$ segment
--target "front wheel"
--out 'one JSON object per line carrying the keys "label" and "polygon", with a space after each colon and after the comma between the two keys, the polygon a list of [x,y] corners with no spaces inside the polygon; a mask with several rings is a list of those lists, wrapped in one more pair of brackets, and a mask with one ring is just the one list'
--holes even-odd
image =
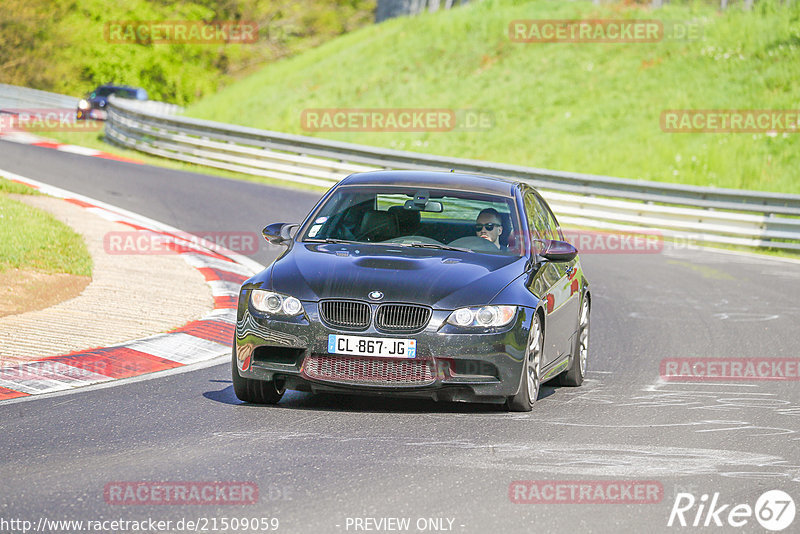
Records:
{"label": "front wheel", "polygon": [[581,385],[584,379],[586,371],[588,355],[589,330],[590,322],[590,304],[588,295],[585,295],[582,303],[577,336],[570,358],[570,367],[563,373],[559,377],[559,385],[574,387]]}
{"label": "front wheel", "polygon": [[257,404],[277,404],[283,396],[285,389],[282,384],[278,385],[275,380],[264,381],[245,378],[240,376],[238,371],[235,348],[234,346],[232,361],[232,380],[235,394],[237,398],[245,402]]}
{"label": "front wheel", "polygon": [[520,388],[518,393],[507,400],[507,407],[509,411],[518,412],[528,412],[532,410],[533,403],[537,400],[541,381],[541,360],[543,345],[543,332],[539,315],[535,314],[531,329],[523,367]]}

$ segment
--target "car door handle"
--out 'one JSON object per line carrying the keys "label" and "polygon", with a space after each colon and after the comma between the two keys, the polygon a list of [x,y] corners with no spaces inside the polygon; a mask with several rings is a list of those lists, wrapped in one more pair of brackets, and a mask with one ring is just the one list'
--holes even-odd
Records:
{"label": "car door handle", "polygon": [[567,266],[565,271],[567,275],[571,274],[574,269],[574,267],[572,266]]}

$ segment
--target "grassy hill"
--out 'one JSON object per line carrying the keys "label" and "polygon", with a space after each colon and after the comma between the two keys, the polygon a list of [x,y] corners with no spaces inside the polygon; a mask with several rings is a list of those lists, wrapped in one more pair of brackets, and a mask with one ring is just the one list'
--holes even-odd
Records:
{"label": "grassy hill", "polygon": [[[399,149],[573,171],[701,185],[800,193],[800,134],[730,133],[665,133],[660,126],[661,112],[670,109],[800,109],[800,4],[788,7],[771,0],[759,0],[753,13],[732,8],[722,14],[707,3],[673,5],[657,10],[627,4],[595,5],[589,2],[487,0],[451,10],[367,26],[297,56],[274,63],[188,108],[191,116],[256,127]],[[434,108],[479,110],[493,116],[493,127],[476,131],[414,132],[310,132],[301,123],[302,111],[318,108]],[[519,19],[621,19],[688,21],[702,26],[702,38],[695,40],[665,40],[654,43],[520,43],[509,40],[509,22]]]}

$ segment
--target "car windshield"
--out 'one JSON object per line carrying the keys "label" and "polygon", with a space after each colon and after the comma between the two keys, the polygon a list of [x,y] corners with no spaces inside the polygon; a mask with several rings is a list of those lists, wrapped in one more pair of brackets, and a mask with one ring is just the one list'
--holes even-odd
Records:
{"label": "car windshield", "polygon": [[91,97],[105,97],[110,95],[114,93],[116,89],[109,87],[101,87],[92,92]]}
{"label": "car windshield", "polygon": [[[89,97],[106,97],[113,94],[122,98],[131,99],[144,99],[143,92],[140,90],[126,88],[110,87],[102,87],[95,90]],[[141,98],[139,97],[141,92]]]}
{"label": "car windshield", "polygon": [[132,99],[137,99],[137,91],[132,89],[118,89],[115,94],[123,98]]}
{"label": "car windshield", "polygon": [[403,246],[434,248],[491,254],[522,255],[524,251],[519,238],[519,219],[513,198],[464,191],[393,187],[344,186],[335,191],[306,223],[300,240],[309,241],[340,241],[362,243],[389,243]]}

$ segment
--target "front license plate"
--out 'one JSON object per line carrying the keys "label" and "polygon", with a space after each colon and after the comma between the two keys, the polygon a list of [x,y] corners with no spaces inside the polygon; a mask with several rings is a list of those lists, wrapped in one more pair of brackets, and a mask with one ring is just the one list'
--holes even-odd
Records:
{"label": "front license plate", "polygon": [[364,356],[395,358],[416,358],[416,339],[380,338],[329,334],[328,341],[328,353],[345,354]]}

